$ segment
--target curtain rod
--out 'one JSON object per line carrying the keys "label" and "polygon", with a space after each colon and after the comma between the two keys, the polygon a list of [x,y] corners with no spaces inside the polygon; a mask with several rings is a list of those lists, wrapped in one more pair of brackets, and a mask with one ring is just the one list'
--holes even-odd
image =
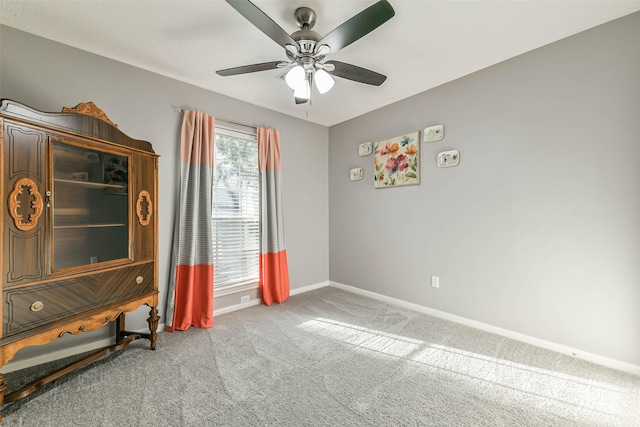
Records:
{"label": "curtain rod", "polygon": [[[254,129],[254,134],[257,127],[258,126],[254,126],[242,123],[221,119],[216,118],[216,121],[224,122],[225,123],[249,128]],[[180,108],[176,109],[180,112],[184,113],[186,109]]]}

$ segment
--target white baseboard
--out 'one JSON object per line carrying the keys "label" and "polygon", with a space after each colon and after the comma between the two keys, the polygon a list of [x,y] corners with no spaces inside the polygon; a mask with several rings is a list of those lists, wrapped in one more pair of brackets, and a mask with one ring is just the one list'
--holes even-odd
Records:
{"label": "white baseboard", "polygon": [[214,309],[214,320],[216,316],[243,309],[254,306],[260,305],[262,301],[255,299],[248,302],[237,304],[219,309]]}
{"label": "white baseboard", "polygon": [[351,286],[335,282],[329,282],[330,286],[392,304],[408,309],[443,319],[499,335],[522,342],[574,357],[607,367],[640,376],[640,366],[584,351],[530,336],[477,321],[463,317],[444,312],[420,305]]}
{"label": "white baseboard", "polygon": [[[292,289],[290,295],[295,295],[329,286],[365,296],[415,311],[499,335],[522,342],[533,345],[618,370],[640,376],[640,366],[635,365],[544,340],[463,317],[444,312],[420,305],[336,282],[328,281]],[[6,373],[49,362],[81,353],[96,350],[112,344],[112,338],[105,338],[93,342],[60,350],[26,359],[8,363],[0,369],[1,373]],[[253,300],[246,303],[239,304],[214,311],[214,317],[220,315],[261,304],[259,300]],[[164,330],[164,323],[158,326],[159,333]],[[148,332],[142,329],[134,332]]]}
{"label": "white baseboard", "polygon": [[[256,299],[257,300],[252,300],[246,303],[237,304],[220,309],[214,309],[214,320],[216,316],[239,310],[262,304],[261,301]],[[293,289],[290,290],[290,296],[299,294],[317,289],[331,285],[329,281],[314,284]]]}
{"label": "white baseboard", "polygon": [[323,282],[321,282],[314,284],[297,288],[291,290],[290,293],[291,296],[299,294],[318,289],[323,287],[330,286],[331,282],[327,281]]}

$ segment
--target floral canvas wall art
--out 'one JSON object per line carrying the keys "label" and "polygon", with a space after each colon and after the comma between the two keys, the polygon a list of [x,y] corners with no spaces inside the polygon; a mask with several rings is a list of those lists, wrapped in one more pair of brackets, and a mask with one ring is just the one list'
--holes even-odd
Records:
{"label": "floral canvas wall art", "polygon": [[375,177],[375,188],[383,188],[419,184],[419,147],[418,132],[415,132],[375,143],[374,151]]}

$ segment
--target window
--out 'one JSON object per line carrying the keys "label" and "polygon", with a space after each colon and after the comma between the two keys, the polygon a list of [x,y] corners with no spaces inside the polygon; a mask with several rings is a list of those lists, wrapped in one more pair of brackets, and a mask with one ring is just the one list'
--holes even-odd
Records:
{"label": "window", "polygon": [[258,282],[259,277],[259,187],[258,152],[255,131],[251,134],[236,131],[217,125],[216,129],[214,158],[212,223],[214,255],[214,289]]}

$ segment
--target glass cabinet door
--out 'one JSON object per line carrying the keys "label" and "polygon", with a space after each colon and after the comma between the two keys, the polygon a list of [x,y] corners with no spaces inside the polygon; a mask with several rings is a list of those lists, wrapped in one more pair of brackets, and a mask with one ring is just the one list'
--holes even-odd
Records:
{"label": "glass cabinet door", "polygon": [[129,258],[129,157],[60,142],[55,140],[52,145],[53,171],[53,188],[51,199],[53,218],[52,238],[53,246],[52,271]]}

